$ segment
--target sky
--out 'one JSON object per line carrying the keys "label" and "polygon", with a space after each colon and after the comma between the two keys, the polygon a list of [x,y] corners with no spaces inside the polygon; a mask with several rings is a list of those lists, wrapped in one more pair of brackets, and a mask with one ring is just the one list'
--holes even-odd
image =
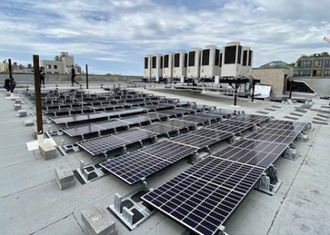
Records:
{"label": "sky", "polygon": [[289,63],[295,62],[303,54],[309,55],[315,53],[330,51],[330,45],[323,40],[324,35],[330,38],[330,19],[329,14],[330,0],[248,0],[200,0],[59,0],[0,0],[0,60],[10,59],[24,65],[32,62],[33,55],[39,55],[40,60],[51,60],[62,51],[66,51],[75,58],[75,62],[84,68],[88,63],[89,73],[99,74],[114,73],[125,75],[143,75],[143,59],[146,54],[165,53],[170,51],[185,50],[189,51],[192,47],[204,47],[211,44],[216,45],[220,48],[230,41],[240,41],[243,46],[249,46],[255,51],[253,67],[258,67],[271,61],[279,60]]}

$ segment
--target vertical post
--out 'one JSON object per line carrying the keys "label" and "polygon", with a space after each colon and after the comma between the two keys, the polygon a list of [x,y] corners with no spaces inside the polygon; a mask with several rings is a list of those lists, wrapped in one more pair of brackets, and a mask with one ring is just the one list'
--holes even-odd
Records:
{"label": "vertical post", "polygon": [[40,81],[39,62],[39,56],[37,55],[33,55],[34,74],[35,92],[35,98],[36,112],[37,124],[37,128],[38,137],[39,139],[39,135],[43,141],[43,126],[42,117],[41,100]]}
{"label": "vertical post", "polygon": [[290,79],[290,92],[289,97],[290,101],[292,97],[292,91],[293,83],[293,79]]}
{"label": "vertical post", "polygon": [[89,89],[89,85],[88,76],[88,66],[86,63],[86,89]]}
{"label": "vertical post", "polygon": [[234,106],[238,105],[237,104],[237,97],[238,91],[237,91],[239,86],[238,85],[238,81],[239,80],[235,79],[236,80],[235,83],[235,87],[234,102]]}
{"label": "vertical post", "polygon": [[10,92],[13,93],[13,85],[12,70],[11,59],[8,59],[9,67],[8,65],[9,72],[10,86]]}
{"label": "vertical post", "polygon": [[253,81],[252,86],[252,103],[254,100],[255,86],[255,81]]}

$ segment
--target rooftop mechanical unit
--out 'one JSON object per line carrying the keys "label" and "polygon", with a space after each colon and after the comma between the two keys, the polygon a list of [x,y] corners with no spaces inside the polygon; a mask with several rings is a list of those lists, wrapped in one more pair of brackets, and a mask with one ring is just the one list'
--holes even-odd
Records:
{"label": "rooftop mechanical unit", "polygon": [[223,49],[223,56],[222,65],[221,76],[224,77],[238,77],[242,75],[242,56],[243,52],[242,47],[239,42],[229,42]]}
{"label": "rooftop mechanical unit", "polygon": [[179,80],[182,76],[185,77],[187,76],[187,55],[186,51],[182,50],[180,50],[175,53],[174,56],[173,73],[173,78],[179,78]]}
{"label": "rooftop mechanical unit", "polygon": [[151,78],[156,80],[157,83],[162,77],[163,73],[163,58],[162,54],[158,53],[153,56],[152,55],[151,66]]}
{"label": "rooftop mechanical unit", "polygon": [[169,52],[163,56],[163,78],[170,79],[173,77],[173,72],[174,52]]}
{"label": "rooftop mechanical unit", "polygon": [[220,50],[214,45],[210,45],[205,47],[206,48],[202,50],[201,61],[200,78],[213,78],[216,76],[221,76]]}
{"label": "rooftop mechanical unit", "polygon": [[144,59],[144,78],[150,79],[151,77],[151,63],[152,55],[148,54],[150,55],[147,55]]}
{"label": "rooftop mechanical unit", "polygon": [[187,74],[187,78],[200,78],[200,72],[201,58],[201,54],[202,48],[194,48],[189,52],[188,57],[188,61]]}
{"label": "rooftop mechanical unit", "polygon": [[253,56],[253,52],[250,47],[243,47],[243,53],[242,70],[242,75],[246,77],[251,76],[252,76],[252,70]]}

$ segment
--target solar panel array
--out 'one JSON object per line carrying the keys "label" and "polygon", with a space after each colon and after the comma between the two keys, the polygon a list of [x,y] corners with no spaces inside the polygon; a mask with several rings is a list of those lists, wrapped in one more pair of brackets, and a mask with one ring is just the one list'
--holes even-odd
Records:
{"label": "solar panel array", "polygon": [[[234,211],[254,185],[266,169],[278,159],[285,151],[289,144],[278,142],[270,142],[265,139],[261,141],[249,138],[257,134],[253,134],[248,137],[201,161],[189,169],[143,196],[142,200],[153,206],[181,224],[198,234],[217,234],[220,228]],[[268,133],[274,131],[289,134],[292,132],[301,132],[305,127],[307,123],[292,123],[277,121],[261,129],[261,133]],[[280,126],[282,129],[275,129]]]}

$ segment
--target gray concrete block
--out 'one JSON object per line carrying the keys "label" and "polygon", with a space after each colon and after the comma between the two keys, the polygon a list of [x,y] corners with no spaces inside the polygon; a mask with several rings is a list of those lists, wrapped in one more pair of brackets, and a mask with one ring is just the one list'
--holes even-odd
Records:
{"label": "gray concrete block", "polygon": [[21,100],[20,99],[16,99],[15,102],[15,104],[21,104]]}
{"label": "gray concrete block", "polygon": [[116,226],[115,228],[115,223],[112,219],[107,211],[103,209],[98,205],[86,210],[85,210],[81,212],[81,218],[86,227],[87,230],[90,235],[116,235],[117,233]]}
{"label": "gray concrete block", "polygon": [[56,168],[55,169],[56,180],[61,190],[62,190],[66,189],[75,185],[75,182],[74,175],[71,169],[67,166],[60,166]]}
{"label": "gray concrete block", "polygon": [[16,111],[21,109],[21,104],[14,104],[13,106],[15,110]]}
{"label": "gray concrete block", "polygon": [[25,110],[18,110],[18,116],[21,117],[26,117],[27,115],[27,111]]}
{"label": "gray concrete block", "polygon": [[[38,135],[37,127],[34,127],[33,130],[32,135],[34,139],[37,139]],[[33,123],[34,123],[34,122],[33,121]]]}
{"label": "gray concrete block", "polygon": [[11,95],[11,93],[10,92],[6,92],[5,95],[5,97],[10,97]]}
{"label": "gray concrete block", "polygon": [[25,128],[26,127],[31,126],[35,125],[34,124],[33,120],[25,120],[24,123]]}
{"label": "gray concrete block", "polygon": [[39,149],[40,153],[45,160],[49,160],[57,157],[57,154],[56,149],[52,144],[48,143],[44,143],[40,145],[39,144]]}

